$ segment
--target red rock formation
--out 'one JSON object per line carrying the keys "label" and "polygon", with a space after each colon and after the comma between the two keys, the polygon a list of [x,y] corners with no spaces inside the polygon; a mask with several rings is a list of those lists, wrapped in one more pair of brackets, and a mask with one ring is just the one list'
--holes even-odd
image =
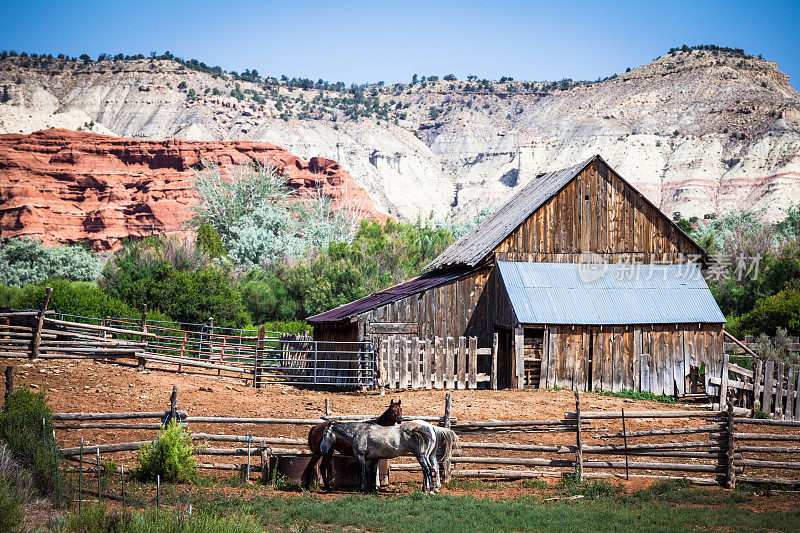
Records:
{"label": "red rock formation", "polygon": [[368,195],[337,162],[316,156],[307,163],[274,144],[245,141],[154,141],[130,139],[61,129],[52,129],[25,135],[0,135],[0,236],[32,236],[48,243],[58,242],[67,243],[88,240],[97,250],[114,250],[124,237],[179,233],[187,231],[186,223],[192,216],[191,207],[198,201],[192,185],[193,170],[205,161],[223,164],[236,164],[253,161],[266,161],[282,169],[287,178],[287,184],[301,196],[315,193],[319,188],[339,205],[356,206],[367,216],[385,219],[385,215],[378,212]]}

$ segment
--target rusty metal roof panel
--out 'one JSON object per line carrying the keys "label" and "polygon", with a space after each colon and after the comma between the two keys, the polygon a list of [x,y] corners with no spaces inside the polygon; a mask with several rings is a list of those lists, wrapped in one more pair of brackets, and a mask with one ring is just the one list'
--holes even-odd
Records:
{"label": "rusty metal roof panel", "polygon": [[427,273],[415,278],[378,292],[311,317],[306,320],[311,323],[327,323],[344,321],[360,314],[448,282],[474,270],[474,268],[461,266],[456,268],[438,270]]}
{"label": "rusty metal roof panel", "polygon": [[530,324],[567,324],[608,325],[700,323],[724,323],[725,319],[705,282],[697,265],[688,264],[674,265],[587,264],[508,262],[497,262],[506,291],[519,322]]}

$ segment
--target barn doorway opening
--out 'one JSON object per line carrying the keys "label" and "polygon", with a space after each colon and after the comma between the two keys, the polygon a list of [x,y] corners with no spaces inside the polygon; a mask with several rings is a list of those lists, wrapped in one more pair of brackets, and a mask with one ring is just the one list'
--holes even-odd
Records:
{"label": "barn doorway opening", "polygon": [[495,326],[495,331],[498,335],[498,346],[497,363],[498,385],[498,389],[511,388],[513,385],[514,367],[514,358],[511,328]]}
{"label": "barn doorway opening", "polygon": [[523,352],[524,370],[524,388],[531,389],[539,387],[543,353],[544,328],[524,328],[524,348]]}
{"label": "barn doorway opening", "polygon": [[588,370],[586,382],[587,391],[592,391],[592,387],[593,381],[592,376],[594,376],[594,354],[593,350],[594,344],[594,328],[589,328],[588,338],[589,342],[588,359]]}

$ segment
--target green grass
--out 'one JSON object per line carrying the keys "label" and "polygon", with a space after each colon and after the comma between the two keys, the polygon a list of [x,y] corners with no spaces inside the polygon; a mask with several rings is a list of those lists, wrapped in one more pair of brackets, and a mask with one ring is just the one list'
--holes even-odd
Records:
{"label": "green grass", "polygon": [[[64,526],[49,528],[65,532],[108,533],[170,532],[179,533],[279,531],[336,531],[345,530],[402,532],[431,531],[439,532],[531,530],[542,531],[688,531],[705,530],[746,531],[798,531],[800,509],[783,511],[765,506],[763,492],[759,488],[745,485],[734,491],[699,488],[685,482],[665,481],[633,494],[624,494],[618,485],[604,481],[582,481],[563,480],[553,485],[536,479],[518,485],[505,482],[456,479],[450,488],[463,491],[492,490],[493,497],[443,495],[429,496],[419,493],[419,484],[409,483],[394,487],[409,491],[376,497],[353,494],[330,499],[311,493],[264,492],[263,487],[252,486],[233,488],[226,482],[204,483],[204,476],[198,485],[162,485],[162,499],[169,502],[159,514],[153,510],[125,515],[90,505],[80,516],[74,511],[58,522]],[[503,487],[517,492],[521,487],[526,495],[507,499],[496,498]],[[185,514],[191,502],[195,515],[190,518]],[[131,482],[132,491],[148,485]],[[764,511],[755,512],[747,508],[748,504]],[[183,494],[170,494],[170,486]],[[576,495],[584,496],[579,499],[567,499]]]}
{"label": "green grass", "polygon": [[618,392],[598,391],[595,393],[605,396],[610,396],[624,398],[655,401],[670,404],[675,404],[676,402],[675,398],[664,395],[657,395],[651,392],[643,391],[635,391],[628,389],[624,389]]}
{"label": "green grass", "polygon": [[[583,499],[544,501],[542,496],[553,496],[552,492],[503,500],[465,496],[428,496],[415,492],[394,496],[376,497],[356,495],[327,500],[310,493],[293,498],[258,496],[245,500],[219,495],[204,498],[194,504],[212,516],[225,516],[229,513],[251,516],[267,529],[313,530],[347,528],[377,531],[500,531],[515,530],[570,531],[687,531],[700,529],[797,531],[800,511],[757,513],[742,507],[755,496],[749,492],[697,489],[678,482],[659,483],[634,495],[623,495],[615,484],[600,482],[564,482],[548,489],[565,498],[577,494],[585,495]],[[462,488],[483,488],[483,484],[461,481]]]}

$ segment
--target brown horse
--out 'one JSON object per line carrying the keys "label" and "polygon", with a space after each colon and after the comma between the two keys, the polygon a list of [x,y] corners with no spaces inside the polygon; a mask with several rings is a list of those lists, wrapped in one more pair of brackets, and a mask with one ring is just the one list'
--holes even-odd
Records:
{"label": "brown horse", "polygon": [[[302,476],[302,486],[307,489],[310,487],[312,479],[316,476],[316,466],[321,457],[320,472],[322,476],[325,491],[331,490],[329,483],[332,473],[332,454],[337,451],[344,456],[353,456],[354,453],[350,443],[344,440],[337,439],[330,453],[326,454],[321,453],[320,446],[325,429],[336,420],[329,420],[311,428],[308,437],[308,443],[312,456]],[[396,404],[393,399],[386,411],[371,422],[383,426],[392,426],[402,422],[402,416],[401,399]]]}

